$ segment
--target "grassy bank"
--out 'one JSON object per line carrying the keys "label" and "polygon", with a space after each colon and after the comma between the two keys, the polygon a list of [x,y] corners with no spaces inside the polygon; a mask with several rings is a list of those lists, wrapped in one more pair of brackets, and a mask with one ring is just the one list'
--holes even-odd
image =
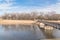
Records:
{"label": "grassy bank", "polygon": [[0,20],[0,24],[18,24],[29,25],[35,23],[35,21],[31,20]]}
{"label": "grassy bank", "polygon": [[59,23],[60,25],[60,20],[45,20],[48,22]]}
{"label": "grassy bank", "polygon": [[[8,24],[6,25],[11,24],[19,24],[26,25],[30,25],[36,22],[37,21],[29,20],[0,20],[0,24]],[[52,20],[54,21],[49,20],[45,20],[45,21],[50,22],[60,23],[60,19],[59,21],[56,21]],[[38,22],[37,24],[39,24]]]}

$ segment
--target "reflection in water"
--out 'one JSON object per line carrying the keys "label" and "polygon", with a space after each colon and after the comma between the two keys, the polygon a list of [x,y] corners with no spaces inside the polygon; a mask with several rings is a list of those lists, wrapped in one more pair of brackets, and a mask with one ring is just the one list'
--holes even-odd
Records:
{"label": "reflection in water", "polygon": [[31,25],[2,25],[2,27],[3,27],[5,31],[11,31],[9,30],[16,31],[27,31],[32,30],[30,26]]}
{"label": "reflection in water", "polygon": [[46,30],[38,29],[40,28],[36,25],[0,25],[0,40],[33,40],[46,39],[46,37],[49,38],[54,38],[52,37],[56,38],[60,38],[60,30],[56,29],[50,30]]}
{"label": "reflection in water", "polygon": [[43,30],[44,34],[45,34],[46,38],[51,39],[53,39],[54,38],[52,34],[53,30]]}
{"label": "reflection in water", "polygon": [[54,29],[52,35],[56,38],[60,38],[60,30],[58,29]]}
{"label": "reflection in water", "polygon": [[0,40],[36,40],[45,38],[45,37],[42,32],[37,26],[38,25],[1,25],[0,28]]}

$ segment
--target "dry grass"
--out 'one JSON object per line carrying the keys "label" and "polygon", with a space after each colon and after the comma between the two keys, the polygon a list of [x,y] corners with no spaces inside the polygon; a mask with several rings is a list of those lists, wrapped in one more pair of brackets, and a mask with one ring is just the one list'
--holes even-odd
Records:
{"label": "dry grass", "polygon": [[50,22],[59,23],[60,25],[60,20],[54,21],[56,20],[49,20],[46,22]]}
{"label": "dry grass", "polygon": [[[30,20],[0,20],[0,24],[18,24],[29,25],[34,23],[39,24],[41,22],[36,23],[36,21]],[[52,21],[48,20],[47,22],[51,22],[60,23],[60,19],[59,21]]]}
{"label": "dry grass", "polygon": [[18,24],[29,25],[33,23],[35,23],[35,21],[29,20],[0,20],[0,24]]}

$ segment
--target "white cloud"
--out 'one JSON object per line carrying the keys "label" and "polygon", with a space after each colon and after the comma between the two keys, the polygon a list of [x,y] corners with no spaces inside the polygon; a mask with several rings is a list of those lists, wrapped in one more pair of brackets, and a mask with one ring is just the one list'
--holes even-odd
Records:
{"label": "white cloud", "polygon": [[60,3],[56,3],[56,4],[49,6],[46,7],[45,10],[53,11],[57,11],[55,12],[60,13]]}
{"label": "white cloud", "polygon": [[0,3],[0,14],[4,13],[8,11],[10,8],[12,11],[13,6],[12,8],[13,3],[14,5],[13,0],[0,0],[0,2],[3,1],[3,3]]}
{"label": "white cloud", "polygon": [[[4,0],[7,1],[1,4],[0,5],[0,13],[4,13],[9,12],[9,13],[14,12],[25,12],[38,11],[46,12],[50,11],[48,12],[53,11],[57,11],[55,12],[60,13],[60,2],[55,3],[57,4],[49,5],[45,7],[33,6],[30,7],[26,6],[27,7],[23,6],[19,5],[20,6],[11,6],[15,3],[14,2],[13,0]],[[0,1],[1,1],[2,0],[0,0]]]}

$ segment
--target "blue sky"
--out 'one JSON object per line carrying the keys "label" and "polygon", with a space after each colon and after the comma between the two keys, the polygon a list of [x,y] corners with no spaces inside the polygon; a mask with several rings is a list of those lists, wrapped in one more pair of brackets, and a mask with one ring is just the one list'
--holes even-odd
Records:
{"label": "blue sky", "polygon": [[56,0],[15,0],[16,4],[16,5],[27,6],[42,6],[54,4],[58,1]]}
{"label": "blue sky", "polygon": [[15,13],[19,12],[17,13],[22,12],[26,12],[37,11],[41,12],[40,11],[44,12],[53,11],[57,11],[55,12],[60,13],[59,10],[60,12],[60,0],[0,0],[0,14],[9,13]]}

